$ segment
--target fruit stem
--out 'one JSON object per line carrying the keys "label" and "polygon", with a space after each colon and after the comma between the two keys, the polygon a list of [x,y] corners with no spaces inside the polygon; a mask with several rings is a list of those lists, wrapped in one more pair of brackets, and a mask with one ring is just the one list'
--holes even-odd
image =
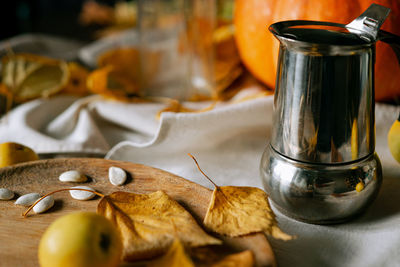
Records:
{"label": "fruit stem", "polygon": [[66,191],[75,190],[86,191],[91,192],[101,197],[102,197],[106,196],[102,194],[92,190],[79,188],[66,188],[62,189],[56,190],[55,191],[48,193],[43,196],[34,202],[22,215],[24,217],[28,216],[27,215],[34,206],[43,199],[48,196],[59,192]]}
{"label": "fruit stem", "polygon": [[217,184],[216,184],[203,172],[194,156],[189,153],[188,154],[194,161],[197,167],[202,174],[216,187],[214,188],[218,188]]}

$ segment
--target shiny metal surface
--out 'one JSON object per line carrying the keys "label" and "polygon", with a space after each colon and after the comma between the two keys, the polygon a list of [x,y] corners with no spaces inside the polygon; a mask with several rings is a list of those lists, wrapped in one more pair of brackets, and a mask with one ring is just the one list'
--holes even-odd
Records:
{"label": "shiny metal surface", "polygon": [[286,21],[273,24],[270,29],[280,42],[280,46],[274,104],[273,127],[270,145],[266,148],[261,162],[260,171],[263,184],[274,206],[283,213],[296,219],[312,223],[334,223],[344,221],[362,212],[377,195],[382,181],[382,168],[378,157],[375,152],[374,81],[375,41],[381,40],[391,45],[400,63],[400,37],[380,30],[379,29],[388,13],[388,9],[373,4],[365,13],[348,25],[315,21]]}
{"label": "shiny metal surface", "polygon": [[340,56],[351,55],[358,50],[370,47],[371,43],[357,35],[352,33],[347,29],[345,24],[339,24],[339,23],[315,21],[301,20],[292,20],[290,21],[283,21],[275,23],[269,26],[270,32],[283,44],[290,50],[305,53],[311,56],[319,56],[323,55],[328,56]]}
{"label": "shiny metal surface", "polygon": [[[377,195],[382,181],[382,171],[379,159],[376,154],[372,154],[361,160],[347,164],[312,164],[295,161],[288,158],[276,152],[270,145],[265,151],[261,161],[260,172],[264,187],[274,206],[284,214],[288,216],[305,222],[322,224],[342,222],[347,220],[365,210]],[[358,183],[358,187],[359,191],[355,190]]]}
{"label": "shiny metal surface", "polygon": [[[356,36],[347,33],[335,33],[332,37],[330,31],[322,30],[308,33],[296,28],[291,33],[300,39],[299,45],[301,49],[296,46],[297,40],[287,37],[276,36],[280,41],[280,47],[274,105],[274,126],[271,142],[272,146],[280,153],[292,159],[308,162],[321,163],[338,163],[354,161],[373,153],[375,145],[374,126],[374,74],[373,70],[375,53],[375,43],[367,44]],[[326,39],[338,40],[343,38],[343,42],[348,42],[342,54],[340,52],[340,43],[334,43],[335,49],[328,49],[329,44],[321,44],[315,47],[311,46],[312,35],[323,33],[326,34]],[[305,46],[304,41],[311,38],[309,47]],[[337,51],[336,55],[332,55],[333,51]],[[347,36],[352,36],[349,40]]]}
{"label": "shiny metal surface", "polygon": [[345,26],[351,32],[358,35],[363,39],[369,42],[376,42],[379,30],[379,29],[389,14],[391,10],[389,8],[376,4],[371,4],[370,7],[359,16],[350,23]]}

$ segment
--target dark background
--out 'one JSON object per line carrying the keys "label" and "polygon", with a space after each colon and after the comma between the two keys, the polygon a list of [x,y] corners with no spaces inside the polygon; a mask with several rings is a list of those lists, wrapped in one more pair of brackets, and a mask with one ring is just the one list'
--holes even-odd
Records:
{"label": "dark background", "polygon": [[[93,34],[100,26],[84,26],[79,23],[79,16],[82,6],[85,0],[6,0],[1,2],[0,11],[0,41],[23,33],[43,33],[79,40],[85,42],[89,42],[93,40]],[[97,0],[96,2],[113,6],[116,1]]]}

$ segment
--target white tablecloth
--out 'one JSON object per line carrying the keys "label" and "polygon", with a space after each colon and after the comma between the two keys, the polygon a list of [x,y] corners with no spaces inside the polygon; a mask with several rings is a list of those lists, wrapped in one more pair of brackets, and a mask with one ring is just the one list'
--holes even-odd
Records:
{"label": "white tablecloth", "polygon": [[[156,113],[165,106],[157,103],[135,104],[128,104],[102,100],[94,96],[86,98],[60,97],[32,101],[18,107],[0,121],[0,142],[13,141],[25,144],[40,153],[94,153],[112,159],[130,161],[160,168],[171,172],[211,188],[209,182],[203,178],[187,153],[192,153],[198,160],[202,168],[218,185],[244,185],[261,187],[259,176],[259,164],[261,155],[269,140],[271,124],[273,97],[266,97],[235,104],[219,104],[214,110],[200,114],[182,113],[163,113],[160,120],[156,120]],[[387,147],[386,136],[390,126],[399,114],[400,107],[378,104],[376,108],[376,149],[382,161],[384,176],[384,181],[378,197],[366,213],[354,220],[343,224],[327,226],[311,225],[295,221],[277,213],[280,227],[285,231],[299,238],[286,242],[270,239],[280,266],[400,266],[400,165],[392,159]],[[205,107],[208,103],[189,103],[195,107]]]}

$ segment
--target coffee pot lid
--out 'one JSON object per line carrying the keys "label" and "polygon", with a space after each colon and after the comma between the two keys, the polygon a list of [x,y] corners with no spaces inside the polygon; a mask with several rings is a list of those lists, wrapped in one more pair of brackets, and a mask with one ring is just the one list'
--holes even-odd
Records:
{"label": "coffee pot lid", "polygon": [[376,42],[378,38],[379,29],[387,17],[391,9],[373,3],[369,8],[358,17],[347,25],[330,22],[312,21],[300,20],[284,21],[272,24],[268,29],[279,39],[284,39],[298,42],[315,44],[319,45],[342,46],[349,46],[368,45]]}

